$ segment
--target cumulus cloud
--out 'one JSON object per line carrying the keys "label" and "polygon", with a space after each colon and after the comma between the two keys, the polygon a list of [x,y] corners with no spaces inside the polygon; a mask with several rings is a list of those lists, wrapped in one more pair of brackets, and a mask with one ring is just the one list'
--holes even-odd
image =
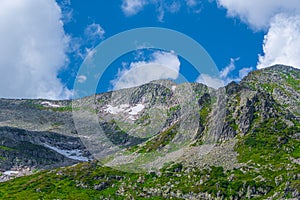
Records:
{"label": "cumulus cloud", "polygon": [[238,82],[248,74],[249,72],[253,70],[253,68],[251,67],[246,67],[239,70],[238,76],[231,76],[231,72],[232,72],[236,69],[236,65],[234,64],[241,58],[232,58],[231,57],[230,62],[217,76],[213,77],[211,75],[205,74],[199,74],[201,75],[197,78],[196,82],[204,84],[208,86],[216,89],[224,86],[233,81]]}
{"label": "cumulus cloud", "polygon": [[299,0],[288,0],[284,1],[280,0],[265,1],[255,0],[250,1],[238,0],[217,0],[219,6],[226,8],[228,16],[233,17],[238,17],[257,31],[261,30],[268,31],[264,38],[263,47],[264,55],[258,55],[258,61],[257,68],[263,68],[271,65],[278,64],[292,65],[292,66],[300,68],[300,59],[298,55],[300,55],[299,45],[300,43],[300,5]]}
{"label": "cumulus cloud", "polygon": [[300,68],[300,24],[300,15],[294,16],[277,15],[272,21],[270,25],[270,29],[264,39],[263,50],[265,55],[259,55],[259,59],[257,67],[258,69],[270,66],[276,64],[283,64],[292,66]]}
{"label": "cumulus cloud", "polygon": [[199,74],[201,75],[197,78],[196,82],[201,83],[208,86],[216,89],[224,86],[225,84],[223,80],[218,77],[212,77],[211,75],[205,74]]}
{"label": "cumulus cloud", "polygon": [[218,4],[223,7],[227,9],[228,16],[233,17],[238,17],[242,20],[250,25],[254,28],[259,30],[262,29],[266,29],[269,27],[271,19],[278,14],[283,13],[288,13],[289,15],[293,15],[300,14],[300,7],[299,0],[284,0],[286,1],[278,0],[270,0],[266,1],[256,0],[247,1],[243,0],[217,0]]}
{"label": "cumulus cloud", "polygon": [[2,0],[0,3],[0,55],[0,96],[8,98],[47,98],[54,99],[70,97],[71,93],[61,82],[57,77],[58,73],[66,63],[68,59],[66,55],[69,39],[66,35],[63,28],[62,15],[61,9],[54,0],[13,0]]}
{"label": "cumulus cloud", "polygon": [[124,69],[119,72],[116,79],[112,81],[113,89],[115,90],[137,86],[147,83],[154,80],[165,79],[176,79],[179,75],[180,66],[180,62],[178,56],[173,52],[167,52],[157,51],[154,52],[150,61],[146,61],[134,62],[130,64],[129,69]]}

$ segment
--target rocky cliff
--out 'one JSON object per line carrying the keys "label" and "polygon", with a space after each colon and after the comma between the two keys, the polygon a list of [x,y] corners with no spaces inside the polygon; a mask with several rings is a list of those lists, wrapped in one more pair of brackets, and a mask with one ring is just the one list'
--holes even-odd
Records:
{"label": "rocky cliff", "polygon": [[[167,80],[156,81],[137,87],[97,95],[71,101],[25,100],[0,99],[0,150],[1,154],[0,167],[3,173],[19,168],[47,169],[71,165],[80,162],[90,161],[70,168],[54,170],[47,174],[43,171],[31,177],[37,182],[33,190],[23,190],[34,195],[44,195],[54,198],[39,181],[45,179],[58,180],[56,184],[61,185],[70,184],[65,190],[72,189],[81,195],[84,190],[89,195],[111,199],[152,197],[188,199],[221,199],[262,198],[274,199],[287,198],[299,198],[300,105],[300,70],[286,66],[277,65],[261,70],[253,71],[239,83],[232,82],[225,87],[216,90],[199,83],[187,83],[179,85]],[[64,198],[65,193],[55,190],[57,196]],[[86,176],[86,180],[79,178]],[[0,188],[7,188],[2,184]],[[17,185],[18,181],[11,182]]]}

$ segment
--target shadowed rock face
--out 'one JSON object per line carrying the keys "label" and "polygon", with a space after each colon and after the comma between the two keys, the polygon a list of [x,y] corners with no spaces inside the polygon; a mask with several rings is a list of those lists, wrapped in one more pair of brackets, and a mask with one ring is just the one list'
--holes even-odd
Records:
{"label": "shadowed rock face", "polygon": [[[284,66],[274,66],[269,68],[252,72],[239,83],[232,82],[225,87],[215,90],[204,85],[196,83],[187,83],[179,85],[167,80],[155,81],[138,87],[100,94],[73,101],[27,100],[0,99],[0,131],[1,153],[0,168],[5,171],[16,165],[43,168],[49,168],[68,165],[94,158],[89,152],[96,144],[98,152],[110,152],[114,147],[110,146],[106,147],[101,139],[90,137],[98,134],[94,126],[100,127],[99,132],[111,141],[111,145],[124,149],[128,148],[137,152],[167,152],[165,156],[173,160],[169,153],[173,152],[171,146],[186,147],[191,146],[212,145],[233,139],[238,135],[242,136],[249,134],[265,120],[276,118],[283,120],[288,126],[292,126],[299,121],[300,113],[300,70]],[[79,132],[74,123],[72,109],[76,111],[76,117],[82,126]],[[96,121],[90,120],[92,115],[97,117]],[[189,158],[184,158],[188,162]]]}
{"label": "shadowed rock face", "polygon": [[[0,127],[0,143],[2,148],[0,148],[1,156],[1,171],[9,170],[9,169],[17,167],[24,167],[22,168],[31,167],[35,167],[40,169],[44,169],[71,165],[88,159],[90,156],[89,152],[87,151],[79,138],[59,134],[51,132],[39,132],[29,131],[22,129],[7,127]],[[78,152],[76,156],[76,152],[72,152],[75,148]]]}

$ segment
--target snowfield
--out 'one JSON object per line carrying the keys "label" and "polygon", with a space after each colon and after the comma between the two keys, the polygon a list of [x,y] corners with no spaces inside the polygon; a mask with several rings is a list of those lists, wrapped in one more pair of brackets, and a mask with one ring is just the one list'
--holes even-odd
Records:
{"label": "snowfield", "polygon": [[143,104],[137,104],[133,106],[131,106],[128,104],[122,104],[117,106],[107,105],[104,109],[105,112],[115,115],[118,114],[128,114],[131,116],[127,117],[132,120],[135,120],[135,118],[134,116],[139,114],[145,107]]}
{"label": "snowfield", "polygon": [[16,175],[20,172],[18,171],[7,171],[3,172],[3,175],[12,176],[12,175]]}
{"label": "snowfield", "polygon": [[41,103],[41,105],[55,108],[59,108],[61,106],[59,105],[50,103],[52,102],[45,101]]}
{"label": "snowfield", "polygon": [[172,86],[172,89],[171,87],[172,91],[175,91],[177,86],[173,85],[175,86]]}
{"label": "snowfield", "polygon": [[78,149],[68,150],[59,149],[59,148],[51,146],[47,144],[44,144],[44,146],[55,151],[60,154],[65,156],[66,157],[67,157],[74,160],[85,161],[89,161],[89,158],[82,156],[82,151]]}

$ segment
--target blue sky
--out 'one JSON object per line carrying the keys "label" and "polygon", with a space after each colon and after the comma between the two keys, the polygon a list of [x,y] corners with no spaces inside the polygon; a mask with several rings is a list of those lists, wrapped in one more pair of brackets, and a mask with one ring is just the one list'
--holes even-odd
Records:
{"label": "blue sky", "polygon": [[[264,35],[263,31],[253,31],[245,24],[238,19],[234,19],[226,17],[226,9],[218,8],[216,2],[202,2],[194,7],[187,6],[184,1],[181,1],[180,10],[172,12],[165,11],[163,19],[160,19],[161,15],[157,10],[156,5],[151,5],[147,6],[138,13],[134,15],[128,15],[122,8],[122,1],[116,1],[113,3],[102,3],[105,1],[97,1],[89,0],[84,3],[78,0],[73,0],[70,7],[73,11],[73,17],[71,21],[65,24],[65,31],[73,37],[81,37],[88,25],[93,24],[99,24],[105,31],[102,38],[100,38],[92,44],[87,42],[86,46],[82,46],[82,48],[91,48],[96,44],[114,35],[126,30],[143,27],[163,27],[178,31],[185,34],[194,39],[203,46],[213,59],[220,71],[230,64],[231,58],[239,60],[235,62],[236,69],[231,71],[229,77],[237,78],[239,70],[243,68],[255,68],[257,61],[257,55],[262,53],[262,43]],[[134,56],[123,56],[107,70],[111,73],[106,73],[101,80],[101,85],[98,92],[102,92],[113,88],[110,82],[117,75],[118,69],[122,68],[121,62],[140,61],[134,60]],[[64,72],[59,75],[71,89],[75,77],[69,77],[69,71],[79,67],[78,63],[82,63],[82,59],[75,58]],[[184,60],[180,57],[181,70],[184,74],[187,81],[192,82],[196,81],[198,74],[191,70],[194,69]]]}
{"label": "blue sky", "polygon": [[[199,74],[190,63],[175,52],[167,52],[156,49],[134,51],[121,56],[108,66],[102,77],[98,77],[99,81],[97,92],[102,92],[134,86],[159,78],[170,78],[179,83],[183,81],[182,77],[189,82],[201,82],[216,87],[226,84],[231,81],[238,81],[250,71],[279,63],[300,68],[300,7],[297,0],[288,0],[283,2],[279,0],[263,2],[256,0],[248,2],[241,0],[117,0],[113,1],[95,0],[47,0],[43,1],[35,0],[0,1],[0,26],[2,31],[0,35],[0,49],[3,56],[0,60],[0,97],[11,98],[45,98],[58,99],[71,98],[75,81],[82,83],[86,81],[91,75],[77,73],[86,56],[93,56],[95,47],[118,33],[136,28],[151,27],[158,27],[171,29],[182,33],[195,40],[204,47],[215,63],[219,71],[218,78]],[[150,69],[138,70],[144,65]]]}

